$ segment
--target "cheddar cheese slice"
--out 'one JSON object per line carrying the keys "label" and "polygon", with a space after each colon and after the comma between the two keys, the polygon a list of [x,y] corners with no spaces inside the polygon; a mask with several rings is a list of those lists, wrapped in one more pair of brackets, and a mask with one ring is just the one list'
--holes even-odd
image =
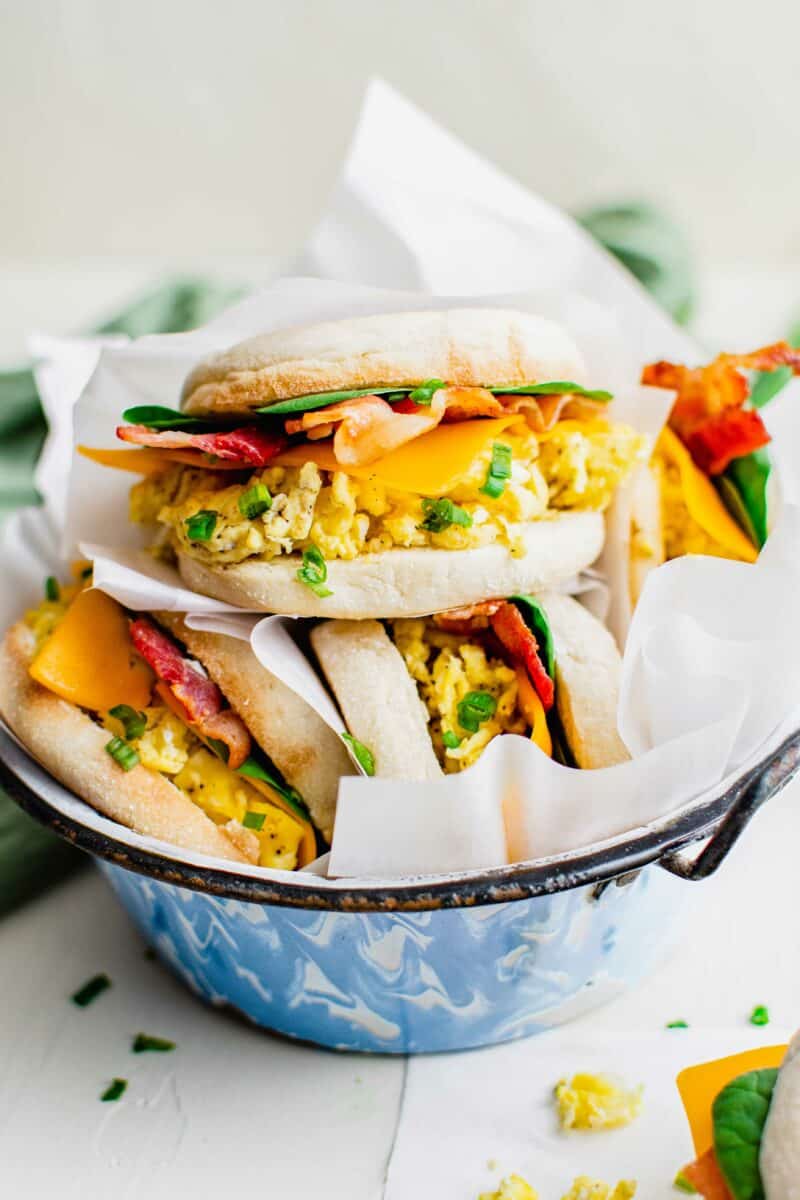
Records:
{"label": "cheddar cheese slice", "polygon": [[242,470],[241,463],[217,459],[212,463],[207,455],[200,451],[171,449],[141,448],[102,449],[78,445],[77,452],[82,456],[99,465],[143,475],[155,474],[166,470],[171,464],[178,463],[203,469],[224,470]]}
{"label": "cheddar cheese slice", "polygon": [[139,710],[149,703],[154,677],[148,666],[134,652],[124,611],[114,600],[98,590],[87,590],[79,593],[54,631],[31,662],[29,672],[33,679],[65,700],[92,711],[103,712],[118,704],[127,704]]}
{"label": "cheddar cheese slice", "polygon": [[755,1049],[687,1068],[677,1076],[677,1085],[690,1126],[696,1154],[698,1159],[713,1147],[712,1105],[715,1099],[727,1084],[741,1075],[754,1070],[780,1066],[786,1053],[786,1044]]}
{"label": "cheddar cheese slice", "polygon": [[728,511],[710,479],[695,464],[688,450],[672,430],[666,425],[659,436],[658,448],[667,460],[673,463],[679,471],[684,499],[690,515],[705,532],[738,558],[747,562],[755,562],[759,552]]}
{"label": "cheddar cheese slice", "polygon": [[519,422],[519,416],[512,415],[504,418],[471,420],[438,426],[432,431],[401,446],[376,462],[358,467],[337,463],[331,444],[306,443],[289,448],[274,460],[275,465],[301,466],[310,460],[326,471],[342,471],[358,479],[373,479],[394,490],[406,491],[425,496],[441,496],[454,488],[467,472],[477,456],[510,425]]}

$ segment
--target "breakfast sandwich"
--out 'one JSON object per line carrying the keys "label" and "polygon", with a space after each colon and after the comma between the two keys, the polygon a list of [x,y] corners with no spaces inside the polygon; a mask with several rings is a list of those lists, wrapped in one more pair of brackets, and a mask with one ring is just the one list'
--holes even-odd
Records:
{"label": "breakfast sandwich", "polygon": [[678,1076],[678,1086],[690,1124],[697,1159],[680,1171],[677,1181],[683,1190],[696,1193],[708,1200],[795,1200],[800,1193],[800,1033],[788,1045],[753,1050],[686,1069]]}
{"label": "breakfast sandwich", "polygon": [[84,576],[65,588],[48,579],[46,599],[9,630],[0,646],[0,714],[22,743],[58,780],[105,815],[145,835],[217,857],[292,870],[318,857],[318,838],[331,839],[339,777],[352,771],[343,743],[303,700],[261,665],[246,642],[228,636],[191,630],[176,613],[135,614],[91,586],[91,567]]}
{"label": "breakfast sandwich", "polygon": [[[769,372],[800,373],[800,350],[781,342],[746,355],[721,354],[706,367],[692,368],[661,361],[644,368],[641,383],[677,392],[667,423],[659,435],[650,463],[636,470],[631,482],[630,579],[631,602],[636,604],[648,573],[661,563],[686,554],[712,555],[747,562],[755,561],[769,531],[769,492],[771,464],[767,447],[770,437],[757,408],[776,393]],[[767,387],[752,389],[742,370],[767,373]]]}
{"label": "breakfast sandwich", "polygon": [[197,365],[184,384],[180,411],[147,405],[126,411],[117,437],[138,449],[80,450],[94,460],[142,474],[131,495],[131,518],[151,529],[154,551],[173,560],[192,589],[251,610],[346,618],[403,617],[485,600],[488,582],[494,595],[549,589],[594,561],[604,542],[603,513],[617,486],[648,453],[645,438],[609,416],[610,393],[585,387],[585,367],[569,335],[552,322],[521,312],[485,308],[366,316],[264,334]]}
{"label": "breakfast sandwich", "polygon": [[568,765],[589,768],[613,765],[629,758],[616,730],[616,717],[621,661],[615,642],[605,627],[572,597],[548,592],[537,597],[520,595],[423,617],[357,621],[337,619],[319,623],[311,630],[310,641],[368,774],[419,780],[457,772],[471,766],[496,736],[513,733],[533,740],[544,753]]}

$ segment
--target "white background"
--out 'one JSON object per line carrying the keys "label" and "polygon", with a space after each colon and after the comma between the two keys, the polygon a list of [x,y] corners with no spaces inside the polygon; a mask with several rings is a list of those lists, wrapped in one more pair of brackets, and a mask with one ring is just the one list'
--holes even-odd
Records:
{"label": "white background", "polygon": [[689,231],[702,261],[775,263],[800,258],[800,171],[796,153],[800,104],[800,7],[787,0],[670,0],[406,0],[139,0],[134,4],[93,0],[0,0],[0,109],[3,124],[0,202],[0,260],[144,255],[194,263],[198,255],[275,254],[302,240],[337,173],[368,75],[381,75],[440,122],[547,199],[571,209],[601,200],[646,197],[669,209]]}

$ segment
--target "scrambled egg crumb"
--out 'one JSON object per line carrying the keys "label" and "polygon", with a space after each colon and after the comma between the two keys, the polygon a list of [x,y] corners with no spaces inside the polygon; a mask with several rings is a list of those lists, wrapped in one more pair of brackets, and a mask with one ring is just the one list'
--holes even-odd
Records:
{"label": "scrambled egg crumb", "polygon": [[[145,732],[131,743],[138,752],[141,763],[147,768],[171,776],[177,775],[185,765],[191,752],[201,744],[182,720],[163,704],[144,709],[147,722]],[[123,723],[107,713],[103,715],[103,726],[120,738],[126,737]]]}
{"label": "scrambled egg crumb", "polygon": [[[515,672],[500,659],[489,657],[481,645],[437,628],[433,621],[425,618],[408,618],[389,622],[390,631],[428,711],[431,737],[436,753],[446,772],[455,773],[473,764],[493,738],[502,733],[527,733],[527,723],[517,707],[517,681]],[[474,732],[465,731],[458,722],[458,705],[472,691],[489,692],[496,701],[495,713]],[[455,734],[461,741],[456,747],[446,747],[442,738],[445,733]]]}
{"label": "scrambled egg crumb", "polygon": [[685,501],[680,472],[677,466],[663,455],[657,444],[651,465],[657,473],[660,482],[661,508],[665,558],[669,560],[688,554],[696,554],[729,558],[736,557],[705,531],[690,514]]}
{"label": "scrambled egg crumb", "polygon": [[538,1193],[520,1176],[513,1174],[502,1180],[497,1191],[482,1193],[477,1200],[538,1200]]}
{"label": "scrambled egg crumb", "polygon": [[621,1180],[612,1188],[604,1182],[585,1176],[580,1176],[575,1179],[569,1192],[565,1194],[562,1200],[633,1200],[637,1189],[637,1183],[633,1180]]}
{"label": "scrambled egg crumb", "polygon": [[629,1124],[641,1113],[643,1086],[627,1089],[619,1080],[604,1074],[577,1073],[570,1081],[562,1080],[556,1085],[555,1092],[560,1123],[563,1129],[585,1129],[597,1130],[619,1128]]}
{"label": "scrambled egg crumb", "polygon": [[[587,1176],[579,1176],[574,1181],[569,1191],[563,1196],[561,1200],[633,1200],[637,1189],[636,1180],[620,1180],[612,1189],[610,1185]],[[495,1192],[482,1193],[477,1200],[538,1200],[538,1193],[521,1177],[515,1174],[504,1179]]]}
{"label": "scrambled egg crumb", "polygon": [[[137,524],[161,523],[176,548],[205,562],[237,563],[253,557],[266,560],[316,545],[326,559],[352,559],[360,555],[398,547],[428,546],[445,549],[466,549],[497,542],[508,545],[513,553],[523,553],[520,526],[566,509],[605,510],[616,488],[636,463],[646,457],[648,441],[628,426],[596,422],[581,430],[568,421],[541,439],[522,426],[504,432],[502,440],[512,446],[512,474],[499,498],[491,498],[482,492],[491,460],[491,443],[475,458],[469,469],[446,496],[471,515],[471,527],[453,525],[439,533],[422,529],[422,495],[390,488],[375,478],[359,479],[342,471],[326,472],[310,461],[299,468],[275,465],[254,473],[201,470],[178,465],[135,484],[130,496],[130,517]],[[270,508],[252,520],[243,516],[237,504],[244,491],[259,482],[266,485],[273,499]],[[187,533],[186,520],[201,510],[213,510],[218,516],[209,540],[193,543]]]}

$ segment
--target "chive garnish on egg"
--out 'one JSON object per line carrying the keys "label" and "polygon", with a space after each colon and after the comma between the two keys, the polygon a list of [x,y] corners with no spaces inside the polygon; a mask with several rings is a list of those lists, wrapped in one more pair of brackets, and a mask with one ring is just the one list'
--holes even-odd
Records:
{"label": "chive garnish on egg", "polygon": [[493,716],[497,707],[497,702],[494,696],[490,693],[482,691],[471,691],[458,703],[457,712],[459,725],[467,732],[474,733],[478,731],[479,727]]}
{"label": "chive garnish on egg", "polygon": [[53,575],[46,577],[45,584],[45,596],[47,601],[54,602],[58,601],[60,597],[60,588],[57,580]]}
{"label": "chive garnish on egg", "polygon": [[188,538],[192,541],[197,542],[209,541],[213,534],[217,521],[218,514],[213,510],[201,510],[184,520]]}
{"label": "chive garnish on egg", "polygon": [[302,566],[296,571],[296,577],[300,583],[307,587],[320,598],[326,598],[334,593],[326,586],[327,574],[327,565],[321,551],[313,544],[303,551],[302,560]]}
{"label": "chive garnish on egg", "polygon": [[499,498],[504,492],[507,480],[511,477],[512,449],[509,445],[499,442],[493,442],[492,455],[485,483],[481,487],[480,491],[494,499]]}
{"label": "chive garnish on egg", "polygon": [[138,753],[134,748],[121,738],[115,736],[105,745],[105,749],[123,770],[129,771],[135,767],[140,761]]}
{"label": "chive garnish on egg", "polygon": [[447,730],[442,733],[442,740],[445,747],[449,749],[455,749],[460,746],[462,739],[456,733],[451,730]]}
{"label": "chive garnish on egg", "polygon": [[454,525],[466,528],[472,527],[473,520],[470,514],[447,497],[438,499],[424,498],[422,504],[423,520],[419,528],[428,532],[439,533]]}
{"label": "chive garnish on egg", "polygon": [[242,515],[249,520],[255,519],[271,508],[272,502],[272,497],[266,485],[262,483],[258,483],[246,490],[238,499],[238,508]]}
{"label": "chive garnish on egg", "polygon": [[262,830],[266,818],[266,814],[262,812],[250,811],[246,812],[242,821],[243,827],[257,832]]}
{"label": "chive garnish on egg", "polygon": [[147,719],[145,713],[137,710],[126,704],[121,704],[113,707],[108,711],[110,715],[121,722],[124,728],[125,739],[130,741],[141,737],[146,729]]}

